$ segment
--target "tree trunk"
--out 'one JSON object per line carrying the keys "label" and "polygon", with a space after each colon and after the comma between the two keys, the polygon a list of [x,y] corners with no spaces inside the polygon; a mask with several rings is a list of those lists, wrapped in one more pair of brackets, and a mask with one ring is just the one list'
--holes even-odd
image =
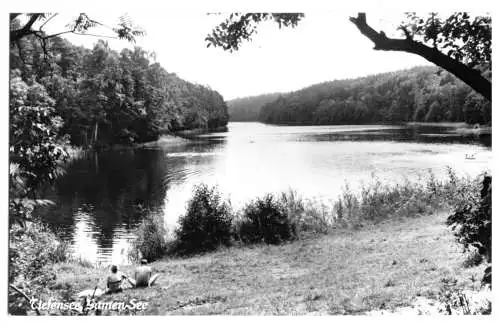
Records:
{"label": "tree trunk", "polygon": [[479,71],[475,70],[444,54],[435,48],[429,47],[408,37],[405,39],[393,39],[386,37],[384,32],[377,32],[366,23],[366,13],[359,13],[357,18],[351,17],[350,21],[354,23],[363,35],[364,35],[375,44],[374,50],[395,51],[401,51],[416,54],[441,67],[453,74],[490,101],[492,96],[492,83],[482,76]]}
{"label": "tree trunk", "polygon": [[97,142],[98,132],[98,124],[99,123],[95,122],[93,136],[93,144],[94,146]]}

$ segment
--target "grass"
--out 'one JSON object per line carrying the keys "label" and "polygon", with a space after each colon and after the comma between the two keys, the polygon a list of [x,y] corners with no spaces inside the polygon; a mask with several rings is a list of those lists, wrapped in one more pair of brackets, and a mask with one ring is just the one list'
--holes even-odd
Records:
{"label": "grass", "polygon": [[[148,309],[141,314],[151,315],[182,314],[205,315],[213,314],[236,315],[256,315],[361,314],[380,309],[392,309],[411,305],[419,295],[436,299],[443,279],[456,278],[460,286],[466,288],[477,287],[484,266],[463,267],[465,256],[451,233],[444,225],[447,213],[437,213],[416,218],[398,218],[367,225],[358,230],[344,228],[331,231],[327,234],[278,246],[262,245],[224,248],[215,252],[183,259],[179,258],[161,260],[153,263],[152,267],[162,274],[156,285],[148,289],[128,289],[103,300],[127,300],[134,299],[149,302]],[[66,295],[103,284],[107,272],[106,268],[89,268],[76,264],[61,263],[54,266],[58,276],[55,292]],[[119,266],[122,271],[131,274],[134,266]]]}
{"label": "grass", "polygon": [[[267,227],[271,233],[278,232],[272,222],[268,227],[263,218],[278,214],[277,225],[285,224],[297,232],[296,236],[278,245],[266,245],[263,240],[252,244],[239,241],[237,235],[242,233],[242,217],[249,219],[248,209],[233,214],[229,206],[218,211],[219,195],[205,186],[199,186],[202,195],[194,195],[183,223],[190,228],[177,233],[176,243],[182,240],[187,245],[196,244],[200,237],[223,231],[228,241],[227,246],[209,248],[217,251],[209,253],[202,249],[203,255],[180,258],[172,247],[167,251],[170,256],[151,264],[162,276],[152,289],[131,289],[113,296],[113,300],[128,301],[132,299],[149,302],[149,309],[144,314],[246,314],[254,315],[359,314],[381,311],[391,311],[416,304],[416,297],[442,300],[443,293],[449,293],[447,301],[454,305],[454,289],[478,288],[485,264],[476,258],[464,255],[461,247],[445,224],[446,218],[453,207],[479,191],[479,179],[460,178],[449,168],[449,180],[439,181],[431,174],[418,182],[405,181],[399,184],[384,185],[376,178],[356,195],[346,184],[340,197],[327,205],[321,202],[304,199],[292,190],[276,195],[266,195],[270,203],[252,210],[259,229]],[[53,265],[57,280],[50,287],[52,294],[68,300],[81,290],[104,286],[108,267],[90,265],[81,258]],[[157,236],[165,241],[164,236],[154,228],[143,237],[149,241]],[[452,291],[443,292],[443,280],[452,281]],[[134,266],[121,266],[121,270],[131,276]],[[188,230],[194,236],[178,238]],[[152,226],[162,225],[162,219],[153,221]],[[225,220],[222,226],[212,222]]]}

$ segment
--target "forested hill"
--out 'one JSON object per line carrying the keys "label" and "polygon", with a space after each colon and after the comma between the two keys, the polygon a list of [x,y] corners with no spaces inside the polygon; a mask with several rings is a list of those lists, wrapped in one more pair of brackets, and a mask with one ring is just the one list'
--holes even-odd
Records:
{"label": "forested hill", "polygon": [[279,124],[356,124],[379,123],[394,123],[418,121],[424,122],[459,121],[465,121],[469,123],[491,123],[491,104],[476,93],[469,87],[449,73],[436,67],[416,67],[411,69],[346,80],[337,80],[314,85],[295,92],[281,95],[274,101],[264,105],[259,114],[259,121],[266,123]]}
{"label": "forested hill", "polygon": [[278,93],[273,93],[269,94],[264,94],[260,95],[234,99],[227,102],[228,106],[229,114],[229,121],[257,121],[259,116],[260,110],[264,105],[277,99],[280,94]]}
{"label": "forested hill", "polygon": [[[61,38],[52,38],[44,52],[39,41],[33,37],[25,37],[15,46],[11,46],[10,54],[11,72],[11,99],[16,103],[16,96],[24,96],[17,90],[24,89],[30,99],[43,98],[44,104],[62,118],[63,126],[59,132],[70,135],[70,141],[76,145],[96,145],[127,144],[155,140],[163,133],[196,128],[214,128],[227,125],[228,117],[227,104],[219,93],[207,87],[188,82],[167,71],[155,61],[153,55],[137,46],[134,50],[124,49],[119,53],[109,48],[106,42],[99,40],[92,49],[78,47]],[[12,105],[11,114],[16,114],[16,106]]]}

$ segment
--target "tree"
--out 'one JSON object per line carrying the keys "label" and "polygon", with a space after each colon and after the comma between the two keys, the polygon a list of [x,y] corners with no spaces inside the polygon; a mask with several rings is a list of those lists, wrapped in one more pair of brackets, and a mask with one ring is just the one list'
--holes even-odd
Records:
{"label": "tree", "polygon": [[[473,21],[467,13],[454,13],[444,20],[439,19],[436,14],[431,13],[429,18],[425,19],[412,13],[407,14],[407,21],[402,23],[399,28],[404,32],[405,39],[388,38],[383,31],[377,32],[367,24],[365,13],[358,13],[357,18],[351,17],[350,21],[354,23],[361,33],[372,41],[375,45],[374,50],[395,51],[401,51],[416,54],[454,74],[468,85],[491,102],[491,82],[482,75],[479,69],[486,65],[491,67],[491,17],[476,17]],[[425,45],[430,42],[432,46]]]}
{"label": "tree", "polygon": [[[117,26],[113,27],[109,27],[102,23],[89,17],[86,13],[81,13],[67,25],[69,29],[52,34],[47,34],[44,30],[45,25],[58,15],[57,13],[52,14],[48,13],[29,13],[25,14],[19,13],[10,13],[10,42],[14,44],[23,38],[29,35],[33,35],[40,40],[42,44],[48,40],[57,36],[70,33],[80,35],[84,35],[124,39],[135,43],[135,37],[142,36],[146,33],[143,30],[133,25],[132,20],[126,15],[120,17]],[[112,31],[113,35],[98,35],[90,34],[89,31],[98,26],[104,27]],[[19,19],[26,14],[27,21],[22,25]]]}
{"label": "tree", "polygon": [[[401,51],[416,54],[452,73],[491,102],[491,81],[487,79],[491,69],[491,17],[481,16],[473,18],[466,13],[454,13],[445,19],[441,19],[434,13],[429,14],[429,17],[418,16],[414,13],[406,13],[406,19],[399,28],[406,38],[402,39],[388,38],[383,31],[378,32],[368,25],[365,13],[358,13],[358,17],[350,17],[350,21],[368,38],[375,44],[374,50],[395,51]],[[256,25],[266,20],[275,20],[279,25],[295,27],[304,15],[300,13],[292,14],[248,13],[246,14],[233,14],[214,29],[206,38],[208,46],[213,45],[231,51],[238,50],[241,43],[245,40],[250,40],[252,35],[256,32]]]}
{"label": "tree", "polygon": [[23,222],[31,219],[31,212],[35,206],[47,204],[51,202],[37,199],[36,192],[40,184],[52,181],[61,173],[60,164],[68,157],[63,147],[67,139],[58,137],[58,131],[62,125],[62,121],[55,111],[53,99],[49,97],[44,87],[36,82],[28,86],[19,76],[19,71],[13,71],[10,86],[10,138],[9,151],[10,155],[9,188],[9,210],[10,222]]}

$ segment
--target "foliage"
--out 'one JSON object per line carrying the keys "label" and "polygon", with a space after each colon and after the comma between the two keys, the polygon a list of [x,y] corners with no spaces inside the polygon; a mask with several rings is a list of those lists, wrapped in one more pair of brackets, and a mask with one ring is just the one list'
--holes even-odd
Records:
{"label": "foliage", "polygon": [[279,25],[279,27],[295,27],[304,15],[303,14],[287,13],[247,13],[243,14],[239,13],[232,13],[227,19],[218,26],[213,29],[211,34],[206,36],[207,47],[213,46],[216,47],[220,47],[231,52],[238,50],[242,42],[247,40],[251,40],[252,35],[256,33],[256,28],[259,23],[266,21],[273,21]]}
{"label": "foliage", "polygon": [[473,18],[468,12],[456,12],[444,17],[435,13],[429,13],[426,15],[418,15],[414,12],[410,12],[406,14],[406,19],[402,23],[400,28],[405,30],[411,34],[414,39],[417,39],[424,43],[429,43],[440,51],[446,54],[452,58],[467,65],[472,68],[478,68],[487,67],[491,70],[491,17],[479,15]]}
{"label": "foliage", "polygon": [[[9,230],[9,268],[8,279],[9,283],[20,289],[29,296],[38,295],[45,292],[49,287],[53,286],[56,276],[49,265],[68,260],[68,248],[67,243],[59,239],[46,227],[38,223],[28,223],[24,228],[14,224]],[[9,313],[24,314],[29,308],[25,299],[20,297],[16,293],[12,293],[9,297]]]}
{"label": "foliage", "polygon": [[[389,39],[384,32],[378,32],[366,23],[366,13],[359,13],[357,18],[351,17],[350,21],[356,25],[362,34],[375,43],[374,50],[382,50],[403,51],[419,55],[457,76],[491,102],[491,17],[486,15],[473,17],[467,13],[457,12],[447,17],[439,17],[436,13],[431,13],[426,17],[410,13],[406,14],[406,19],[398,28],[403,31],[405,39]],[[260,14],[248,13],[246,14],[231,14],[226,20],[215,27],[206,39],[208,46],[212,45],[231,51],[238,50],[241,43],[246,40],[251,40],[251,36],[256,32],[256,26],[263,21],[280,16],[276,20],[280,26],[282,25],[295,27],[304,15],[300,13],[288,14]],[[425,44],[430,42],[433,46],[429,47]]]}
{"label": "foliage", "polygon": [[[227,106],[222,96],[208,87],[187,82],[168,72],[155,61],[155,55],[135,46],[134,50],[124,49],[119,53],[110,49],[107,43],[100,39],[91,50],[76,46],[55,36],[44,50],[33,36],[28,36],[11,46],[10,56],[11,68],[18,69],[23,80],[31,80],[43,86],[47,93],[53,100],[51,104],[64,123],[60,131],[60,135],[69,134],[72,145],[101,147],[116,144],[130,144],[154,140],[161,134],[187,129],[202,128],[214,128],[226,125],[228,120]],[[50,57],[44,57],[44,51],[49,53]]]}
{"label": "foliage", "polygon": [[489,263],[491,263],[492,237],[492,214],[492,202],[491,193],[492,179],[491,175],[484,174],[482,185],[482,189],[480,193],[476,192],[470,194],[458,203],[458,206],[453,214],[448,217],[447,223],[452,229],[458,242],[464,246],[464,250],[476,250]]}
{"label": "foliage", "polygon": [[[406,12],[405,19],[399,26],[405,37],[428,44],[452,58],[473,68],[481,69],[485,66],[491,67],[491,17],[487,15],[478,15],[474,17],[466,12],[455,12],[446,17],[436,13],[420,14],[418,15],[414,12]],[[274,13],[233,13],[228,18],[213,29],[211,34],[206,37],[207,46],[213,45],[231,51],[237,51],[243,41],[250,41],[252,36],[256,31],[256,26],[265,20],[274,20],[280,25],[295,27],[305,15],[301,13],[280,14]]]}
{"label": "foliage", "polygon": [[338,80],[318,84],[287,94],[281,94],[276,100],[262,106],[258,120],[265,123],[288,124],[349,124],[419,122],[435,122],[446,121],[476,123],[491,123],[491,103],[479,97],[469,87],[447,72],[440,72],[437,68],[427,67],[417,67],[412,69],[347,80]]}
{"label": "foliage", "polygon": [[[43,29],[45,25],[58,15],[57,13],[12,13],[10,16],[10,39],[11,43],[15,43],[26,37],[31,35],[37,38],[42,46],[45,46],[48,41],[53,38],[61,35],[71,33],[79,35],[93,35],[88,32],[97,27],[103,27],[112,31],[114,35],[107,35],[107,37],[122,39],[135,43],[135,38],[145,35],[145,31],[138,27],[134,26],[132,20],[126,15],[119,16],[119,21],[116,27],[108,27],[104,24],[89,17],[88,14],[81,13],[66,26],[69,29],[52,34],[47,34]],[[19,17],[26,17],[26,22],[21,24]]]}
{"label": "foliage", "polygon": [[138,262],[143,258],[149,261],[153,261],[164,256],[167,250],[167,231],[164,225],[164,221],[162,215],[149,212],[143,210],[144,218],[137,230],[135,234],[136,238],[132,241],[129,256],[132,260]]}
{"label": "foliage", "polygon": [[9,213],[11,217],[11,222],[20,221],[31,219],[31,212],[36,205],[48,205],[50,201],[36,199],[36,191],[41,184],[51,182],[62,173],[60,166],[68,157],[64,147],[68,141],[64,138],[60,138],[58,132],[62,125],[61,119],[55,111],[53,99],[49,97],[44,87],[34,81],[29,85],[20,78],[18,71],[12,71],[10,86],[10,101],[9,105],[10,121],[10,129],[9,150],[10,156],[9,179]]}
{"label": "foliage", "polygon": [[205,184],[201,184],[193,187],[193,194],[187,205],[187,213],[179,218],[179,227],[175,230],[176,238],[176,247],[175,251],[180,254],[191,254],[213,250],[222,245],[229,245],[231,237],[231,226],[233,218],[229,202],[223,200],[219,191],[216,187],[210,187]]}
{"label": "foliage", "polygon": [[463,265],[465,268],[469,268],[473,267],[478,266],[483,262],[484,258],[484,257],[479,254],[477,250],[472,250],[467,256],[464,262],[463,261]]}
{"label": "foliage", "polygon": [[252,243],[263,242],[269,244],[278,244],[284,241],[292,240],[297,237],[297,230],[295,225],[288,214],[285,206],[276,198],[272,194],[268,194],[263,197],[250,202],[244,207],[242,219],[238,222],[235,233],[238,239],[245,243]]}

